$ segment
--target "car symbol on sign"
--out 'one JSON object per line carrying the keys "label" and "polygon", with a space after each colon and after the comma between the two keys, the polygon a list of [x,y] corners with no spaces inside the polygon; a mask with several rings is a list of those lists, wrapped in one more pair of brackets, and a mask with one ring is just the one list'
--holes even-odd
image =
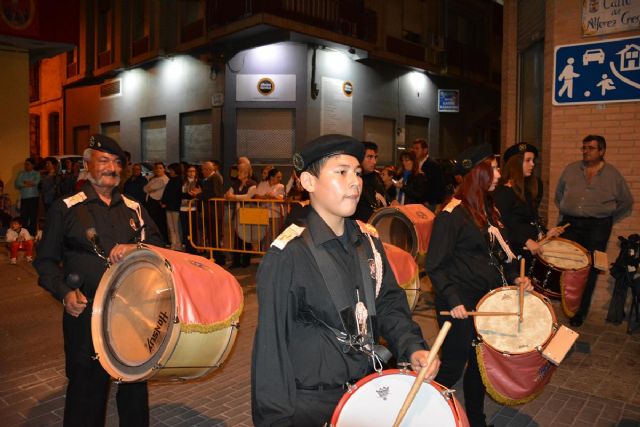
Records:
{"label": "car symbol on sign", "polygon": [[599,63],[599,64],[603,64],[605,59],[605,55],[602,49],[587,49],[583,55],[583,66],[587,66],[591,62],[595,61]]}

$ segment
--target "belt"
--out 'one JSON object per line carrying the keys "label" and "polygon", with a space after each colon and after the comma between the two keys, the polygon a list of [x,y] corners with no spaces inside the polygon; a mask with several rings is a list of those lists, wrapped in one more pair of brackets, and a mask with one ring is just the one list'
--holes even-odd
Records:
{"label": "belt", "polygon": [[300,384],[296,382],[296,388],[300,390],[311,391],[326,391],[342,389],[343,390],[348,390],[350,386],[354,384],[359,380],[353,379],[341,384],[335,385],[329,385],[321,384],[314,386],[305,386]]}
{"label": "belt", "polygon": [[563,215],[563,221],[566,222],[572,222],[595,223],[601,223],[609,221],[613,220],[611,216],[610,216],[602,218],[592,217],[580,217],[567,215]]}

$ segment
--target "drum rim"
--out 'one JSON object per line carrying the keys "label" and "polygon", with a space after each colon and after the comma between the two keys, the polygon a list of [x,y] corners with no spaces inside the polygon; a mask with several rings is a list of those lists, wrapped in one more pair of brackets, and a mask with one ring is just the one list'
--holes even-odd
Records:
{"label": "drum rim", "polygon": [[[106,270],[100,282],[95,295],[92,309],[91,326],[94,350],[103,368],[114,378],[119,381],[138,381],[150,378],[150,374],[159,367],[164,366],[171,357],[181,332],[179,322],[176,316],[177,309],[175,294],[175,285],[173,277],[170,273],[170,262],[160,254],[144,244],[127,255],[123,260]],[[111,346],[107,339],[107,334],[103,327],[106,320],[104,314],[104,302],[112,290],[112,286],[124,272],[126,268],[134,262],[136,257],[141,257],[145,255],[151,256],[152,260],[145,260],[158,267],[171,285],[171,308],[172,312],[169,318],[169,324],[165,338],[161,343],[157,351],[147,360],[140,365],[134,366],[124,364],[115,356]]]}
{"label": "drum rim", "polygon": [[[412,370],[406,369],[399,369],[387,369],[380,372],[374,372],[362,378],[355,383],[352,388],[346,391],[341,398],[333,412],[331,420],[331,425],[336,425],[339,417],[346,404],[358,389],[374,379],[385,376],[399,374],[417,377],[417,373]],[[457,424],[458,424],[458,412],[454,405],[455,397],[453,395],[449,398],[444,398],[445,401],[451,409]],[[423,381],[433,386],[440,394],[448,389],[446,387],[434,381]]]}
{"label": "drum rim", "polygon": [[[551,314],[551,329],[544,342],[540,344],[540,347],[544,348],[550,341],[554,334],[554,330],[557,325],[557,318],[553,306],[548,298],[544,295],[534,290],[528,292],[537,297],[548,307]],[[496,348],[482,338],[482,334],[478,333],[477,317],[474,317],[473,322],[476,333],[480,340],[479,344],[484,344],[497,352],[503,354],[516,355],[527,354],[538,350],[534,349],[528,351],[516,352],[505,352]],[[476,305],[476,309],[490,296],[498,292],[509,290],[518,290],[519,286],[501,286],[490,291],[481,298]]]}
{"label": "drum rim", "polygon": [[[398,218],[405,224],[410,231],[414,246],[410,252],[405,249],[395,245],[401,249],[409,252],[414,259],[417,259],[419,252],[419,246],[417,230],[413,223],[403,210],[402,211],[402,206],[395,206],[383,207],[374,211],[368,221],[372,225],[375,227],[377,222],[376,219],[379,220],[388,215],[381,215],[388,212],[391,213],[398,213],[402,214]],[[384,243],[393,244],[389,242]],[[380,238],[381,241],[385,241]]]}
{"label": "drum rim", "polygon": [[562,269],[548,262],[543,258],[539,255],[536,255],[536,259],[538,260],[546,266],[559,272],[570,271],[577,271],[581,270],[585,268],[590,268],[592,265],[592,258],[590,253],[583,246],[576,242],[565,238],[558,237],[554,237],[548,240],[551,241],[558,240],[575,246],[586,256],[587,260],[587,265],[583,267],[575,269],[573,268]]}

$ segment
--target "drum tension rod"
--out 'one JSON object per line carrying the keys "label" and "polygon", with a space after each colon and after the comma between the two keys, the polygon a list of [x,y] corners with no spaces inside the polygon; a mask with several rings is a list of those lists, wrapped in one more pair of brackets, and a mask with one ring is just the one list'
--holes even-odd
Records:
{"label": "drum tension rod", "polygon": [[407,374],[405,373],[409,372],[409,368],[411,364],[408,362],[400,362],[396,364],[400,367],[401,367],[400,371],[404,374]]}

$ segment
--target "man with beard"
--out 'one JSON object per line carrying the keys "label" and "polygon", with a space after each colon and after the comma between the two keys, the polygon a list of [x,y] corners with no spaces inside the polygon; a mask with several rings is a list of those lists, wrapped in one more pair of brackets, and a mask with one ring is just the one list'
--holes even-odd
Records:
{"label": "man with beard", "polygon": [[[110,377],[94,356],[91,332],[91,304],[102,276],[108,265],[120,262],[140,242],[162,245],[163,241],[155,225],[144,208],[139,203],[120,194],[118,187],[122,166],[125,161],[124,152],[114,140],[104,135],[97,134],[90,137],[89,147],[84,153],[84,163],[89,177],[79,192],[70,197],[55,201],[48,212],[43,238],[39,245],[34,265],[39,275],[39,284],[64,304],[63,323],[66,374],[68,379],[64,416],[64,426],[102,426],[105,422],[106,405],[109,395]],[[147,383],[120,383],[116,397],[121,426],[145,426],[149,424]]]}

